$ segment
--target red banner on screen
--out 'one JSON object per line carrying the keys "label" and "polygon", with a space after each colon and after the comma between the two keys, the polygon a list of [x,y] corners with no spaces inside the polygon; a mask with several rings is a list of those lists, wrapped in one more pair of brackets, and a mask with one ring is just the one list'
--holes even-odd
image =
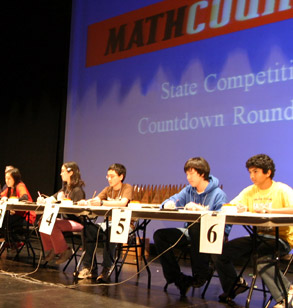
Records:
{"label": "red banner on screen", "polygon": [[88,67],[159,50],[238,31],[288,19],[293,17],[293,0],[203,0],[199,1],[193,0],[166,0],[101,22],[93,24],[88,27],[86,66]]}

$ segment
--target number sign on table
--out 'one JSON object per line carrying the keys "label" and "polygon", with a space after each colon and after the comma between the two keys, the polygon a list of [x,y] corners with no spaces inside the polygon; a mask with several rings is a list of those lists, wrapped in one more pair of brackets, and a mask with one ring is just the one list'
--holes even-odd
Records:
{"label": "number sign on table", "polygon": [[131,218],[131,215],[132,211],[128,209],[112,209],[112,224],[111,229],[110,242],[121,243],[127,243],[128,239],[129,230]]}
{"label": "number sign on table", "polygon": [[1,204],[0,207],[0,229],[2,226],[3,222],[6,211],[7,203],[5,202]]}
{"label": "number sign on table", "polygon": [[40,226],[40,232],[45,233],[49,235],[51,235],[59,210],[59,205],[55,204],[46,204],[43,215],[42,220]]}
{"label": "number sign on table", "polygon": [[200,253],[206,253],[221,254],[222,252],[223,240],[224,236],[225,220],[226,216],[221,214],[214,215],[210,214],[211,213],[201,216],[200,225]]}

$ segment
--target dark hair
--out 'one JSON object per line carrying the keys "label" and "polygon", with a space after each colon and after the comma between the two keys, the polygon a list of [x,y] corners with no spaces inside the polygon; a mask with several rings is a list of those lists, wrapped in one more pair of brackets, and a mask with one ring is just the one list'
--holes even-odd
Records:
{"label": "dark hair", "polygon": [[11,174],[9,175],[13,178],[14,182],[14,187],[16,187],[21,181],[21,175],[19,169],[15,168],[9,170],[4,174]]}
{"label": "dark hair", "polygon": [[248,169],[253,168],[257,168],[262,169],[264,174],[267,174],[270,169],[271,171],[271,173],[270,178],[273,179],[275,172],[275,165],[273,161],[268,155],[264,154],[258,154],[248,159],[246,163],[246,168]]}
{"label": "dark hair", "polygon": [[184,170],[185,174],[188,170],[192,169],[196,170],[199,175],[204,175],[204,179],[209,181],[210,167],[208,163],[204,158],[200,157],[193,157],[195,158],[191,158],[185,163],[184,168]]}
{"label": "dark hair", "polygon": [[[15,188],[21,181],[22,183],[21,176],[19,169],[15,168],[14,168],[12,169],[11,169],[5,172],[5,174],[8,174],[13,178],[14,182],[13,188]],[[11,195],[11,189],[9,186],[8,191],[7,197],[10,197]],[[13,196],[16,196],[16,189],[13,189]]]}
{"label": "dark hair", "polygon": [[115,164],[111,164],[108,168],[108,171],[111,170],[115,171],[119,176],[122,175],[123,175],[122,183],[125,179],[126,175],[126,169],[124,165],[117,163],[113,163]]}
{"label": "dark hair", "polygon": [[[71,172],[73,172],[71,176],[70,177],[70,183],[68,186],[68,187],[70,190],[78,186],[84,186],[85,184],[83,180],[81,178],[80,170],[76,162],[66,162],[62,165],[66,168],[67,172],[73,171]],[[68,185],[66,184],[65,184],[66,186]]]}

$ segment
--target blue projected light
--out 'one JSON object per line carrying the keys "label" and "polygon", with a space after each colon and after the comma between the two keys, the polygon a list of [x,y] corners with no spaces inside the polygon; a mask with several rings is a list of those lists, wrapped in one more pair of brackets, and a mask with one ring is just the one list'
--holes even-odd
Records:
{"label": "blue projected light", "polygon": [[[126,182],[133,184],[182,184],[187,183],[183,168],[185,161],[191,157],[202,156],[210,163],[212,174],[218,178],[230,200],[251,182],[244,163],[252,155],[266,153],[274,159],[277,171],[274,179],[293,186],[292,142],[293,118],[293,43],[289,34],[293,32],[293,18],[270,22],[237,31],[232,28],[229,33],[142,53],[107,62],[86,66],[88,47],[88,31],[91,26],[101,22],[116,21],[115,17],[153,5],[168,5],[168,1],[131,0],[125,1],[91,1],[82,0],[74,2],[73,11],[70,68],[64,161],[74,160],[78,162],[86,185],[87,196],[91,196],[94,190],[99,191],[107,185],[105,177],[108,166],[116,161],[127,166]],[[139,27],[146,24],[136,22],[135,43],[139,42]],[[190,6],[199,1],[182,1]],[[103,42],[95,42],[98,51]],[[103,57],[105,50],[100,50]]]}

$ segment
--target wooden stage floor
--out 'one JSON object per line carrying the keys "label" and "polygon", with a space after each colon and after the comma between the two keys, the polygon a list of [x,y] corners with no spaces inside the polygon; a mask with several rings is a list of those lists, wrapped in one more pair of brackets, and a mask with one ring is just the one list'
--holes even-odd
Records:
{"label": "wooden stage floor", "polygon": [[[89,279],[76,281],[72,275],[75,262],[71,262],[65,273],[62,271],[63,265],[59,266],[54,264],[50,264],[45,267],[41,263],[39,267],[33,267],[31,258],[28,258],[25,249],[17,261],[12,261],[13,251],[4,252],[1,257],[0,266],[1,271],[0,276],[0,307],[10,307],[34,308],[44,307],[48,308],[85,307],[113,307],[117,308],[130,307],[197,307],[214,308],[227,307],[227,305],[218,302],[218,295],[222,293],[221,287],[217,277],[213,278],[208,290],[204,299],[201,298],[202,289],[189,290],[186,299],[180,299],[179,291],[174,285],[170,285],[166,294],[163,290],[165,283],[160,264],[157,259],[150,266],[152,276],[151,283],[151,290],[147,289],[147,272],[143,271],[138,278],[136,275],[136,266],[125,264],[119,279],[119,284],[110,284],[106,286],[97,285],[95,281]],[[262,307],[263,301],[263,293],[254,291],[250,307]],[[237,307],[244,307],[247,292],[238,296],[235,300]],[[182,271],[187,274],[190,274],[189,260],[180,260]],[[250,268],[245,272],[245,277],[249,282]],[[128,256],[128,262],[134,261],[134,257]],[[260,285],[260,281],[256,282]]]}

